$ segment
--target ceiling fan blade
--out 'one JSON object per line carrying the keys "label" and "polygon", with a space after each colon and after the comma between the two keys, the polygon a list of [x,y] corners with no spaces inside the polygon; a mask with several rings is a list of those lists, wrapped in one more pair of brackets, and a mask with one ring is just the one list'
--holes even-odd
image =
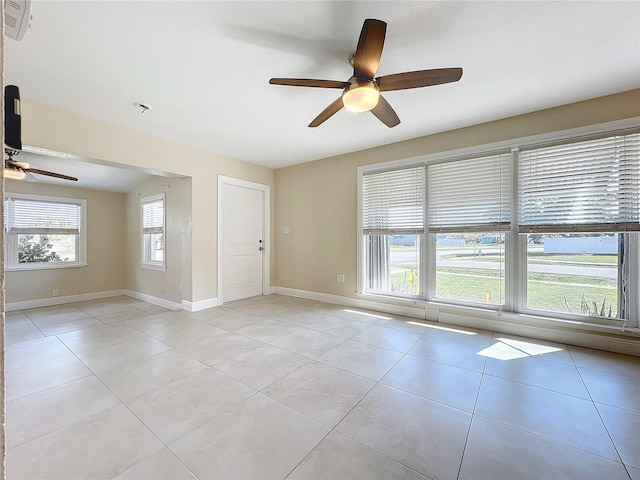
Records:
{"label": "ceiling fan blade", "polygon": [[342,97],[340,97],[332,103],[319,114],[307,127],[316,127],[318,126],[327,120],[341,109],[344,107]]}
{"label": "ceiling fan blade", "polygon": [[331,88],[341,89],[349,86],[349,82],[347,82],[328,80],[302,79],[286,78],[271,78],[269,81],[270,84],[275,85],[295,86],[304,87]]}
{"label": "ceiling fan blade", "polygon": [[14,160],[10,160],[11,164],[16,167],[21,168],[23,169],[32,167],[33,165],[27,162],[22,162]]}
{"label": "ceiling fan blade", "polygon": [[72,181],[78,181],[78,178],[73,177],[53,172],[46,171],[38,169],[30,168],[28,169],[23,169],[25,172],[30,173],[43,175]]}
{"label": "ceiling fan blade", "polygon": [[383,76],[375,79],[380,91],[390,91],[416,88],[447,83],[459,81],[463,72],[463,68],[447,68],[443,69],[436,69],[408,72]]}
{"label": "ceiling fan blade", "polygon": [[385,97],[380,96],[377,105],[371,111],[377,118],[390,128],[397,126],[400,122],[400,120],[396,113],[389,103],[383,98]]}
{"label": "ceiling fan blade", "polygon": [[372,80],[378,68],[383,49],[386,31],[386,23],[382,21],[374,19],[366,19],[362,28],[354,60],[354,76],[358,78],[364,78]]}

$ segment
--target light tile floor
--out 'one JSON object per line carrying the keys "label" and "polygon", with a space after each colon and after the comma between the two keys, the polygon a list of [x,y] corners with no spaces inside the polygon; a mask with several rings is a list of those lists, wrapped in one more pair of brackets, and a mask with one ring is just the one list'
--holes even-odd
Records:
{"label": "light tile floor", "polygon": [[640,480],[640,358],[442,324],[422,323],[409,319],[273,294],[195,313],[173,312],[125,297],[8,313],[6,326],[7,438],[7,475],[9,479],[320,479],[607,479]]}

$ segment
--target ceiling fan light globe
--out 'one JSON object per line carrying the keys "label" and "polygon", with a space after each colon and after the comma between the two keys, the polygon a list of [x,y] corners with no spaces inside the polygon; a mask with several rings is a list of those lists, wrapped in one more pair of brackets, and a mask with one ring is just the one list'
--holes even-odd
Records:
{"label": "ceiling fan light globe", "polygon": [[372,84],[365,84],[346,89],[342,96],[344,107],[351,112],[365,112],[371,110],[377,106],[380,95],[378,89]]}
{"label": "ceiling fan light globe", "polygon": [[25,179],[26,175],[24,171],[18,169],[6,168],[4,170],[4,177],[7,178],[15,180],[21,180]]}

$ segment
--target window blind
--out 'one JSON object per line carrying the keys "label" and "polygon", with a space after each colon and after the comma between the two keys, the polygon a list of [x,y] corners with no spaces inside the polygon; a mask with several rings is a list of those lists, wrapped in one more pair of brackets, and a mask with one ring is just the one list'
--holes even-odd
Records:
{"label": "window blind", "polygon": [[539,232],[581,232],[640,231],[640,132],[519,152],[518,190],[519,228],[520,233]]}
{"label": "window blind", "polygon": [[363,232],[370,235],[389,234],[424,234],[425,167],[419,166],[381,172],[365,173],[363,177]]}
{"label": "window blind", "polygon": [[55,234],[78,235],[80,232],[81,204],[43,201],[14,198],[8,198],[5,205],[5,224],[9,233],[14,234]]}
{"label": "window blind", "polygon": [[511,226],[512,164],[510,152],[479,158],[428,165],[428,227],[430,232],[458,232],[509,231]]}
{"label": "window blind", "polygon": [[143,234],[159,234],[164,232],[164,203],[163,199],[157,199],[142,204],[143,226]]}

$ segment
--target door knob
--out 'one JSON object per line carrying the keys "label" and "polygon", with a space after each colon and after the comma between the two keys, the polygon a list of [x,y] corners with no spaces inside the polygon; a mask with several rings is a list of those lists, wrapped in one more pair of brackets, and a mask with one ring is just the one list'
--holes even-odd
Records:
{"label": "door knob", "polygon": [[264,249],[261,245],[259,248],[260,251],[263,251]]}

